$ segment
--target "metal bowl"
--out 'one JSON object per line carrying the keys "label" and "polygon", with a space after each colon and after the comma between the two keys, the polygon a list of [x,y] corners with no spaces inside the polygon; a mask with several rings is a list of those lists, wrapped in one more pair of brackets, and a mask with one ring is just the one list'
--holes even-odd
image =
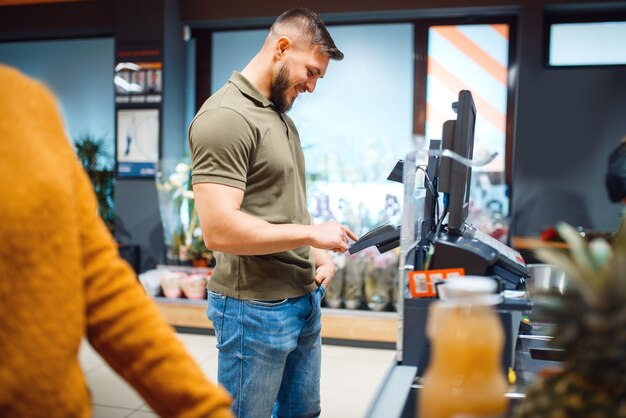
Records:
{"label": "metal bowl", "polygon": [[532,295],[533,291],[550,290],[558,290],[562,295],[568,287],[568,281],[564,272],[556,266],[548,264],[526,264],[531,276],[527,280],[527,286],[528,292]]}

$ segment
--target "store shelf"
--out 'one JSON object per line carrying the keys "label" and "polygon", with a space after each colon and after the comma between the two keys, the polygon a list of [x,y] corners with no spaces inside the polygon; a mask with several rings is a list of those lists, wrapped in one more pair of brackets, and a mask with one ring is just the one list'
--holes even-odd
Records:
{"label": "store shelf", "polygon": [[[322,337],[330,339],[382,343],[395,343],[397,336],[397,314],[393,312],[378,312],[354,310],[322,308]],[[212,325],[206,316],[206,300],[172,299],[161,297],[154,297],[157,307],[171,326],[211,329]]]}
{"label": "store shelf", "polygon": [[394,312],[377,312],[357,310],[339,309],[322,308],[322,337],[327,338],[362,341],[395,343],[397,338],[398,328],[398,315]]}
{"label": "store shelf", "polygon": [[206,316],[206,300],[175,299],[171,299],[163,297],[154,297],[157,307],[168,323],[173,326],[197,328],[205,328],[212,329],[212,325],[210,321]]}
{"label": "store shelf", "polygon": [[519,251],[525,262],[528,264],[542,263],[543,261],[537,258],[535,254],[536,250],[544,248],[563,250],[567,250],[569,247],[567,243],[563,242],[544,241],[540,237],[524,236],[512,236],[511,243],[513,248]]}
{"label": "store shelf", "polygon": [[568,243],[563,242],[547,241],[543,240],[538,237],[518,236],[513,236],[511,241],[513,248],[520,250],[535,250],[541,248],[568,249],[569,247]]}

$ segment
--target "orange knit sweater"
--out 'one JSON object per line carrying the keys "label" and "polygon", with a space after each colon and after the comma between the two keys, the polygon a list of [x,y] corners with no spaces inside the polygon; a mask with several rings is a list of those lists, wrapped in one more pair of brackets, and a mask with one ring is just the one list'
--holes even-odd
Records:
{"label": "orange knit sweater", "polygon": [[[224,390],[209,382],[175,337],[139,284],[131,269],[118,255],[115,243],[97,214],[97,205],[88,178],[77,161],[63,128],[53,96],[42,86],[12,69],[0,65],[0,417],[89,417],[91,413],[90,395],[77,359],[80,342],[84,335],[109,364],[135,388],[158,414],[164,417],[231,417],[229,396]],[[98,100],[85,92],[85,100]]]}

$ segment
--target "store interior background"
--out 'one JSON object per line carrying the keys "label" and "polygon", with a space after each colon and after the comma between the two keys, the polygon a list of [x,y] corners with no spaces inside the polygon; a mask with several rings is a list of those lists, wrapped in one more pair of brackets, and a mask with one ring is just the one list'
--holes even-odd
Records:
{"label": "store interior background", "polygon": [[[608,232],[616,229],[621,206],[609,202],[603,185],[608,153],[626,133],[626,66],[551,68],[544,66],[544,20],[546,13],[622,13],[626,11],[626,2],[506,0],[352,1],[321,0],[314,2],[307,1],[297,4],[319,12],[328,24],[354,22],[395,22],[404,19],[481,16],[515,16],[516,63],[509,76],[514,87],[511,153],[507,180],[511,185],[511,226],[513,235],[536,236],[546,226],[561,220],[593,230]],[[57,94],[62,93],[65,106],[63,110],[72,137],[88,132],[113,138],[115,126],[112,75],[117,45],[162,43],[164,68],[161,154],[163,158],[180,158],[185,154],[187,125],[196,109],[195,65],[187,60],[193,43],[184,40],[183,34],[185,25],[193,31],[204,28],[257,28],[270,23],[277,14],[297,5],[287,1],[271,0],[260,2],[210,2],[198,0],[115,0],[85,0],[60,2],[0,1],[0,62],[16,66],[31,76],[45,80]],[[154,182],[135,179],[117,179],[115,201],[117,214],[116,237],[121,244],[138,244],[141,249],[141,269],[146,270],[163,261],[164,253],[160,218]]]}

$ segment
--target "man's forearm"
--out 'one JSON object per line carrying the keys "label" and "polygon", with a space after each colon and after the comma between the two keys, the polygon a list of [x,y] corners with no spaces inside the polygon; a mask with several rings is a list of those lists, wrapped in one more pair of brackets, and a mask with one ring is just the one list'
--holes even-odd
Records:
{"label": "man's forearm", "polygon": [[194,185],[195,207],[199,217],[205,243],[209,249],[239,255],[263,255],[285,251],[308,245],[323,249],[328,249],[338,252],[347,251],[348,238],[357,239],[351,231],[335,221],[325,222],[319,225],[279,224],[273,224],[241,211],[244,194],[243,190],[232,187],[214,183],[199,183]]}
{"label": "man's forearm", "polygon": [[263,255],[285,251],[311,244],[311,226],[294,224],[272,224],[266,221],[237,210],[230,213],[228,217],[219,221],[215,220],[202,227],[206,246],[212,250],[241,255]]}

